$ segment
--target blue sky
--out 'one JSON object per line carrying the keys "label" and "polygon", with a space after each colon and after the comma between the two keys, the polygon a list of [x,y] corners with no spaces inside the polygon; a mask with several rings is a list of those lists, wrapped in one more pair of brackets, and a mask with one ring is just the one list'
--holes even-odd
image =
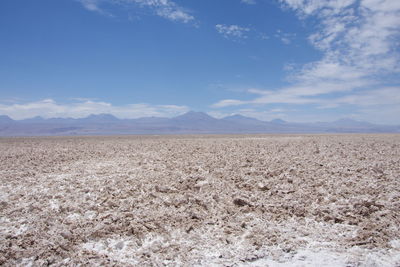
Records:
{"label": "blue sky", "polygon": [[164,0],[1,0],[0,6],[0,112],[18,120],[34,116],[53,117],[81,117],[98,113],[110,113],[122,118],[131,118],[147,116],[176,116],[189,110],[204,111],[216,117],[238,114],[266,120],[280,118],[290,121],[329,121],[346,117],[378,123],[400,124],[400,35],[400,0]]}

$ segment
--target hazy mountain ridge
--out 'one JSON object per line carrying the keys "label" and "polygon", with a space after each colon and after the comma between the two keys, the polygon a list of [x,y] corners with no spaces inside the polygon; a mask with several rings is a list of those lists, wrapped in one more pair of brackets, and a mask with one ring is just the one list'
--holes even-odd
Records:
{"label": "hazy mountain ridge", "polygon": [[42,135],[80,135],[137,134],[198,134],[207,133],[211,134],[248,133],[350,133],[400,133],[400,126],[380,125],[345,118],[332,122],[300,123],[292,123],[279,119],[275,119],[271,121],[264,121],[240,115],[235,115],[229,116],[219,119],[213,117],[205,113],[191,111],[182,115],[171,118],[157,117],[145,117],[134,119],[120,119],[110,114],[102,114],[90,115],[84,118],[53,118],[45,119],[39,116],[22,120],[14,120],[5,115],[0,115],[0,136],[19,136]]}

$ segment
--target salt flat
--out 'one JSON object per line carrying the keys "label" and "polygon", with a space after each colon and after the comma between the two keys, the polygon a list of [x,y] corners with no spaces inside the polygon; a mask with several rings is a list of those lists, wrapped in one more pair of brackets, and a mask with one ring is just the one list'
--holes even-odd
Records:
{"label": "salt flat", "polygon": [[39,266],[51,264],[55,266],[98,265],[128,266],[132,265],[241,266],[400,266],[400,135],[222,135],[218,136],[144,136],[0,138],[0,266]]}

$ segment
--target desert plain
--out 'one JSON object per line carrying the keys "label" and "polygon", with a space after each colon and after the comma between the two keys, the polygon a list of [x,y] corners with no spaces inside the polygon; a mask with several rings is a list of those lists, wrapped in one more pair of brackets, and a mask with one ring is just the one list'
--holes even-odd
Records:
{"label": "desert plain", "polygon": [[400,135],[370,134],[336,135],[253,135],[58,137],[0,138],[0,265],[11,266],[282,266],[400,266]]}

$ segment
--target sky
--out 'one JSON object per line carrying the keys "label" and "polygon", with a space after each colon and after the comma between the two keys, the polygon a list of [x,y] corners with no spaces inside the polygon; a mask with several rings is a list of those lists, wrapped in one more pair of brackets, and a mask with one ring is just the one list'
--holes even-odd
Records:
{"label": "sky", "polygon": [[14,119],[22,119],[36,116],[49,117],[84,117],[92,114],[109,113],[121,118],[133,118],[149,116],[174,117],[190,110],[206,112],[217,118],[237,114],[267,120],[278,118],[294,122],[331,121],[343,118],[349,118],[383,124],[400,124],[400,0],[85,0],[1,0],[0,5],[0,115],[7,115]]}

